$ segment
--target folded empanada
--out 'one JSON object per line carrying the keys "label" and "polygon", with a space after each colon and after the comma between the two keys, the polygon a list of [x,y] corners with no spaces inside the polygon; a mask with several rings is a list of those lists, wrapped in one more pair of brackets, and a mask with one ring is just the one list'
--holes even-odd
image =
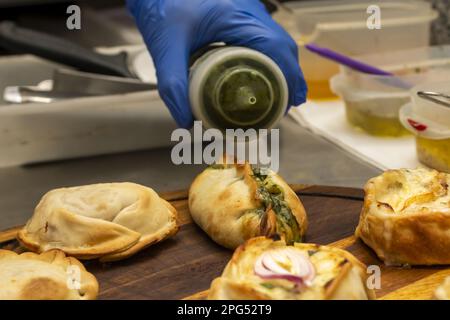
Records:
{"label": "folded empanada", "polygon": [[389,170],[377,177],[370,179],[365,187],[365,197],[359,223],[355,233],[359,237],[376,252],[379,257],[388,265],[421,265],[450,264],[450,175],[427,169],[414,169]]}
{"label": "folded empanada", "polygon": [[373,290],[367,288],[366,284],[367,276],[366,267],[350,253],[346,251],[330,247],[312,244],[296,243],[292,246],[287,246],[283,240],[276,241],[263,237],[257,237],[249,240],[237,249],[220,277],[213,281],[209,293],[208,299],[233,300],[247,299],[306,300],[342,299],[348,300],[367,299],[375,298]]}
{"label": "folded empanada", "polygon": [[52,249],[61,249],[69,255],[84,259],[100,258],[101,261],[111,261],[125,258],[152,244],[156,243],[176,233],[178,229],[177,222],[177,212],[168,202],[159,197],[157,193],[147,187],[132,183],[104,183],[77,187],[56,189],[49,192],[44,196],[36,208],[33,216],[19,233],[18,238],[23,245],[32,251],[43,252]]}
{"label": "folded empanada", "polygon": [[282,178],[269,169],[258,169],[247,164],[220,164],[211,166],[195,178],[189,190],[189,207],[193,220],[215,241],[225,247],[234,249],[248,239],[257,236],[264,236],[283,239],[289,244],[301,241],[305,233],[307,225],[307,218],[303,205],[295,193]]}
{"label": "folded empanada", "polygon": [[98,284],[96,279],[92,274],[88,273],[84,267],[79,261],[72,257],[66,257],[62,251],[57,250],[53,250],[40,254],[28,252],[19,255],[12,251],[4,250],[0,250],[0,300],[85,300],[96,299],[98,292]]}

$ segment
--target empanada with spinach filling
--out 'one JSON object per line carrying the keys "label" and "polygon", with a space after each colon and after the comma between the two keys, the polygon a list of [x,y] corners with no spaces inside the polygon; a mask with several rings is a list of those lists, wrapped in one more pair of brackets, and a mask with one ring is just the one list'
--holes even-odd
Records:
{"label": "empanada with spinach filling", "polygon": [[304,207],[296,194],[280,176],[268,169],[256,168],[245,162],[245,164],[233,164],[213,165],[196,177],[189,190],[189,207],[193,220],[217,243],[227,248],[234,249],[248,239],[258,236],[264,236],[277,239],[283,239],[288,245],[297,242],[301,242],[307,228],[307,218]]}

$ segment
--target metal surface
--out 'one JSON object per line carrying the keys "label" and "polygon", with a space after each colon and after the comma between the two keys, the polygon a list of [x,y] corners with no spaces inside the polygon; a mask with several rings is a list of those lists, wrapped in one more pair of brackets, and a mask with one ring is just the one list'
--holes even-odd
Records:
{"label": "metal surface", "polygon": [[51,84],[49,88],[42,88],[41,83],[36,86],[9,86],[4,89],[3,100],[10,103],[30,103],[34,102],[43,103],[50,103],[58,100],[78,98],[88,96],[109,95],[151,90],[157,90],[156,84],[145,83],[140,80],[95,74],[66,69],[56,69],[52,80],[46,80],[44,81]]}
{"label": "metal surface", "polygon": [[450,95],[445,94],[436,92],[428,91],[420,91],[416,93],[419,97],[424,99],[435,103],[446,107],[450,107]]}
{"label": "metal surface", "polygon": [[24,86],[13,86],[9,87],[6,87],[4,91],[3,98],[6,102],[18,104],[25,103],[49,103],[60,100],[79,98],[84,96],[77,93],[64,93],[60,94],[50,91],[38,90],[32,87]]}
{"label": "metal surface", "polygon": [[136,79],[111,76],[77,71],[78,70],[62,69],[56,69],[53,76],[53,90],[57,92],[75,92],[84,93],[87,95],[93,95],[114,94],[136,92],[140,91],[153,90],[157,89],[156,84],[146,83]]}
{"label": "metal surface", "polygon": [[[35,206],[44,193],[53,188],[103,182],[131,181],[153,187],[156,191],[167,191],[188,188],[193,179],[204,167],[199,165],[173,165],[170,158],[170,148],[120,154],[20,167],[0,168],[0,230],[25,223],[32,213]],[[337,147],[322,139],[314,136],[302,128],[291,119],[285,118],[282,122],[281,131],[280,173],[289,183],[297,183],[361,187],[371,177],[377,175],[380,171],[351,156]]]}

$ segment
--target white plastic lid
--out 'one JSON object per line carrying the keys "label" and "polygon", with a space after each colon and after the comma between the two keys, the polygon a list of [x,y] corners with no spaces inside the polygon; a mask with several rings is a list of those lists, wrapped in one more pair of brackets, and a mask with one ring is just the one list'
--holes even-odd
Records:
{"label": "white plastic lid", "polygon": [[450,108],[422,98],[417,95],[418,92],[423,91],[433,92],[446,94],[450,94],[450,82],[441,82],[437,83],[430,83],[422,85],[419,85],[411,89],[410,93],[412,102],[404,105],[400,111],[400,122],[410,131],[419,136],[430,139],[445,139],[450,138]]}
{"label": "white plastic lid", "polygon": [[441,67],[444,65],[450,65],[450,45],[441,45],[437,46],[423,46],[423,47],[400,49],[393,51],[356,55],[354,58],[360,60],[369,64],[381,67],[385,70],[395,73],[401,72],[405,70],[415,71],[418,69],[427,69],[435,67]]}

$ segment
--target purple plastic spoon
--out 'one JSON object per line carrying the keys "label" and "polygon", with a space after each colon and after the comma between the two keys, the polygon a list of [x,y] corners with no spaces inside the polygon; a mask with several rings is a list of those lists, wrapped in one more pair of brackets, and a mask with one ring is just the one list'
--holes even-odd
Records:
{"label": "purple plastic spoon", "polygon": [[327,48],[324,48],[312,43],[304,45],[307,49],[321,56],[361,72],[370,74],[379,75],[393,76],[393,74],[389,72],[385,71],[346,56]]}
{"label": "purple plastic spoon", "polygon": [[304,45],[307,49],[323,57],[336,62],[357,71],[368,74],[386,76],[390,77],[384,80],[390,84],[390,85],[404,89],[408,89],[412,87],[411,85],[402,80],[397,77],[392,73],[383,70],[346,56],[327,48],[324,48],[312,43]]}

